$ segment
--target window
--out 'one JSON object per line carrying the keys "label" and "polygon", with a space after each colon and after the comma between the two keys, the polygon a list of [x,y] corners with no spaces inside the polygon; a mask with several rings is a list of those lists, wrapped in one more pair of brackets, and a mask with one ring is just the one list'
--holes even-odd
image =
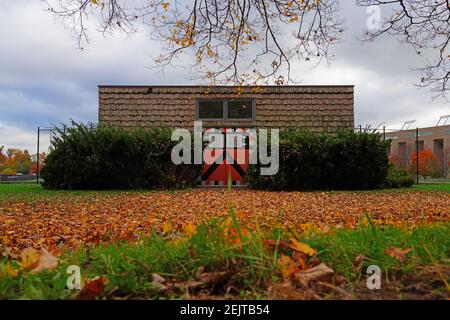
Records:
{"label": "window", "polygon": [[204,101],[199,101],[198,108],[198,118],[201,119],[223,119],[224,115],[223,101],[207,100],[202,100]]}
{"label": "window", "polygon": [[251,100],[237,100],[233,101],[229,101],[228,104],[228,110],[227,117],[229,119],[252,119],[253,117],[253,110],[252,106],[253,104]]}
{"label": "window", "polygon": [[441,163],[444,163],[444,140],[442,139],[434,139],[433,142],[433,151]]}
{"label": "window", "polygon": [[229,99],[227,100],[198,100],[197,109],[197,119],[200,120],[254,120],[254,104],[253,100],[239,100]]}
{"label": "window", "polygon": [[418,146],[418,151],[420,152],[424,151],[424,141],[422,140],[417,141],[415,143],[415,147],[416,149],[414,151],[415,153],[417,149],[417,144]]}

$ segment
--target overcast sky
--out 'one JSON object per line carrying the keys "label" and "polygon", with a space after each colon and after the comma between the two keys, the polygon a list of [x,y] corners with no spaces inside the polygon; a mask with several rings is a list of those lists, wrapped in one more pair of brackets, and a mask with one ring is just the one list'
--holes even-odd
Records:
{"label": "overcast sky", "polygon": [[[67,123],[69,119],[85,122],[96,122],[98,111],[97,84],[144,84],[148,85],[169,84],[199,84],[198,81],[191,81],[186,70],[166,68],[164,75],[149,67],[153,64],[150,56],[156,56],[159,45],[152,42],[144,30],[130,38],[118,34],[105,38],[91,29],[91,41],[83,51],[79,50],[70,30],[65,28],[45,11],[45,4],[39,0],[2,1],[0,8],[0,145],[10,146],[35,150],[37,125],[42,127]],[[425,89],[419,89],[413,85],[420,76],[411,69],[420,65],[421,60],[410,47],[403,45],[394,39],[385,38],[372,44],[361,45],[357,39],[366,25],[367,15],[364,8],[356,8],[351,1],[343,1],[342,15],[347,19],[347,30],[343,42],[334,48],[337,58],[330,66],[322,65],[314,69],[303,63],[295,63],[295,79],[303,84],[355,84],[355,124],[376,126],[384,120],[389,128],[398,128],[407,120],[416,119],[419,126],[434,126],[441,115],[450,114],[450,104],[442,99],[432,101],[432,95]],[[48,144],[45,138],[43,145]]]}

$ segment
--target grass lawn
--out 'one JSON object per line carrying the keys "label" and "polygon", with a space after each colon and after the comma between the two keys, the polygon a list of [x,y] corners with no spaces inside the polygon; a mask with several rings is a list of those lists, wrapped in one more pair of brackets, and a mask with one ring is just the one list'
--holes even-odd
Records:
{"label": "grass lawn", "polygon": [[[353,298],[362,299],[447,299],[449,295],[450,201],[448,185],[423,185],[409,189],[381,190],[374,192],[269,192],[245,190],[191,190],[171,192],[77,191],[49,191],[32,184],[0,184],[0,248],[0,298],[64,299],[117,298],[206,298],[343,299]],[[367,269],[371,264],[379,266],[382,273],[382,289],[370,290],[366,287]],[[80,266],[83,290],[66,289],[68,265]],[[52,254],[41,252],[41,248],[47,248]]]}
{"label": "grass lawn", "polygon": [[424,184],[414,185],[412,188],[419,190],[425,190],[429,191],[434,190],[438,190],[443,191],[450,192],[450,183],[444,183],[440,184]]}
{"label": "grass lawn", "polygon": [[154,192],[147,190],[141,190],[123,191],[119,190],[99,191],[91,191],[69,190],[48,190],[43,188],[40,184],[32,183],[0,183],[0,201],[31,201],[45,198],[60,197],[82,196],[97,195],[102,195],[126,193],[143,193]]}

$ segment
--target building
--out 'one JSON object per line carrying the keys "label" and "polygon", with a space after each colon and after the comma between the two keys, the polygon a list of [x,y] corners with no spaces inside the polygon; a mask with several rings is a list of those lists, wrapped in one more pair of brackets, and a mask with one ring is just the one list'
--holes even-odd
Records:
{"label": "building", "polygon": [[[257,87],[207,86],[99,86],[99,122],[125,128],[139,127],[152,127],[164,125],[173,128],[183,128],[193,131],[195,120],[202,120],[204,129],[218,128],[224,131],[231,128],[276,128],[283,129],[291,127],[305,128],[313,132],[334,132],[342,128],[354,128],[354,86],[261,86]],[[212,169],[205,167],[201,181],[205,185],[226,185],[227,173],[231,171],[233,184],[240,185],[246,169],[246,165],[229,167],[225,164]]]}
{"label": "building", "polygon": [[[439,160],[442,172],[442,176],[450,177],[450,170],[448,170],[450,159],[450,125],[443,126],[438,126],[434,127],[420,128],[418,132],[418,144],[419,152],[426,150],[430,150],[437,158]],[[416,129],[404,130],[386,133],[386,138],[391,140],[390,158],[401,167],[408,168],[411,164],[412,158],[416,151]]]}

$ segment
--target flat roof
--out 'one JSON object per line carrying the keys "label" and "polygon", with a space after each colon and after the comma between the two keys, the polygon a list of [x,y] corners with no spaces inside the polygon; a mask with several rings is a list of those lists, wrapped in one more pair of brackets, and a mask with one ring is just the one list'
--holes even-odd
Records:
{"label": "flat roof", "polygon": [[249,85],[239,86],[231,85],[233,86],[221,85],[98,85],[99,88],[202,88],[207,87],[222,88],[237,88],[242,87],[246,88],[246,87],[250,88],[255,87],[278,88],[283,88],[287,87],[294,88],[302,88],[313,87],[324,88],[331,87],[329,88],[340,87],[353,87],[356,85],[279,85],[281,86],[275,85]]}
{"label": "flat roof", "polygon": [[[450,124],[446,124],[448,125],[441,125],[437,126],[425,127],[417,128],[420,130],[430,130],[438,128],[444,128],[449,127],[450,129]],[[412,128],[414,129],[399,130],[386,132],[386,134],[390,134],[401,133],[406,132],[404,133],[411,132],[415,132],[416,130],[416,128]]]}

